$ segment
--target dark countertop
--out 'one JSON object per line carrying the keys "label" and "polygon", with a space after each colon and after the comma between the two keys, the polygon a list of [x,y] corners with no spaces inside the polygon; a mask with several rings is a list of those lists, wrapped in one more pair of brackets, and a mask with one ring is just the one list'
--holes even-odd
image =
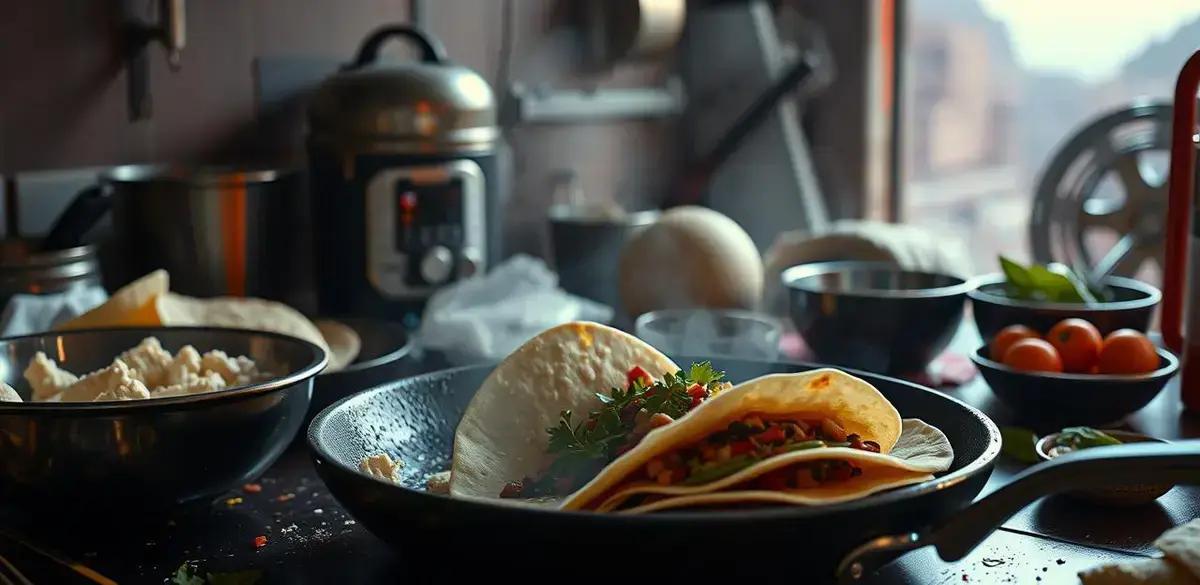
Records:
{"label": "dark countertop", "polygon": [[[368,533],[334,501],[315,474],[304,446],[296,444],[254,486],[175,511],[170,518],[151,519],[141,526],[119,525],[103,526],[99,534],[84,534],[79,527],[19,527],[8,521],[0,540],[0,553],[21,567],[33,582],[70,583],[72,573],[19,545],[18,540],[43,548],[52,544],[56,556],[80,563],[119,583],[163,583],[186,561],[196,561],[208,572],[251,571],[264,583],[363,583],[394,582],[403,578],[403,567],[388,547]],[[1041,500],[1015,516],[966,559],[953,565],[942,562],[931,548],[915,551],[886,567],[872,583],[1051,583],[1074,582],[1078,570],[1116,558],[1148,555],[1153,539],[1168,527],[1200,516],[1200,488],[1177,488],[1154,504],[1134,509],[1096,508],[1058,496]],[[1126,421],[1131,428],[1165,438],[1200,437],[1200,417],[1180,413],[1177,384],[1173,382],[1153,403]],[[1011,413],[997,403],[979,378],[949,393],[983,409],[1001,425],[1013,419]],[[1002,460],[984,492],[992,491],[1021,469],[1021,465]],[[257,536],[266,536],[266,546],[255,547]]]}

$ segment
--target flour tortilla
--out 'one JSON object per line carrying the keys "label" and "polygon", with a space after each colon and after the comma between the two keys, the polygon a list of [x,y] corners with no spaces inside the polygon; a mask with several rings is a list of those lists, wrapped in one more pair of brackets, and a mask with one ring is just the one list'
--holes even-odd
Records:
{"label": "flour tortilla", "polygon": [[[891,451],[901,436],[902,424],[899,414],[880,392],[867,382],[839,370],[822,369],[804,373],[768,375],[745,382],[709,400],[692,411],[687,417],[649,433],[639,445],[613,462],[594,479],[562,503],[562,508],[595,510],[616,494],[630,487],[637,487],[632,480],[651,460],[681,447],[698,441],[724,428],[731,422],[753,413],[774,414],[818,418],[828,417],[836,419],[847,432],[878,443],[884,456]],[[802,457],[794,460],[810,460],[811,456],[803,451],[777,457]],[[681,486],[674,489],[685,489],[690,493],[701,492],[705,486]],[[751,466],[747,471],[773,464],[770,459]],[[822,455],[829,458],[836,449],[821,449]]]}
{"label": "flour tortilla", "polygon": [[588,322],[573,322],[552,328],[534,337],[502,361],[483,383],[467,407],[456,431],[449,492],[458,497],[497,498],[507,483],[537,474],[553,460],[546,453],[548,442],[547,428],[556,425],[562,410],[572,410],[575,422],[584,420],[589,412],[602,406],[595,394],[625,386],[627,370],[639,365],[655,378],[680,370],[671,360],[639,339],[607,326]]}
{"label": "flour tortilla", "polygon": [[157,298],[167,293],[169,288],[169,274],[160,268],[128,284],[114,292],[106,302],[68,321],[55,326],[59,330],[71,330],[91,328],[157,326],[161,325],[154,303]]}
{"label": "flour tortilla", "polygon": [[[614,511],[634,495],[647,494],[667,497],[623,510],[622,513],[643,513],[674,508],[754,503],[776,503],[792,505],[825,505],[855,500],[883,491],[934,479],[933,473],[947,470],[953,461],[953,451],[948,440],[940,430],[918,419],[906,419],[901,437],[890,454],[885,455],[847,448],[829,448],[801,451],[775,456],[720,480],[699,486],[666,486],[645,482],[624,489],[605,500],[596,510],[600,512]],[[825,459],[851,460],[863,469],[862,475],[843,481],[812,488],[782,491],[765,491],[745,487],[750,482],[764,474],[784,467]]]}
{"label": "flour tortilla", "polygon": [[314,322],[322,337],[330,348],[329,365],[327,369],[330,372],[338,371],[354,363],[361,351],[361,338],[353,328],[339,321],[331,319],[322,319]]}
{"label": "flour tortilla", "polygon": [[254,298],[221,297],[205,299],[195,298],[168,292],[157,297],[155,303],[162,326],[200,326],[236,328],[272,332],[299,338],[313,343],[329,354],[330,349],[319,329],[309,320],[296,310],[282,303]]}

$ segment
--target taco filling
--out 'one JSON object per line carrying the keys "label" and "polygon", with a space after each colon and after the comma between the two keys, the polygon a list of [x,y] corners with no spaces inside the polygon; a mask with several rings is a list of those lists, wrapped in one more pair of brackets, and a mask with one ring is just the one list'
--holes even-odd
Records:
{"label": "taco filling", "polygon": [[[731,422],[723,429],[699,441],[652,459],[643,466],[641,478],[662,485],[701,485],[727,477],[771,457],[790,452],[835,447],[845,447],[876,453],[880,453],[880,445],[874,441],[864,439],[856,434],[848,434],[836,420],[829,418],[772,417],[768,415],[752,414]],[[862,474],[861,468],[849,461],[831,459],[807,462],[758,479],[761,489],[792,489],[814,487],[830,482],[843,481]]]}
{"label": "taco filling", "polygon": [[635,447],[652,430],[672,422],[732,385],[724,380],[724,372],[715,370],[709,362],[694,363],[689,370],[665,374],[662,380],[654,380],[643,367],[635,366],[628,370],[625,389],[613,388],[608,394],[596,393],[596,397],[603,403],[602,407],[589,413],[584,421],[574,422],[571,410],[562,411],[557,425],[546,430],[549,436],[547,454],[552,457],[549,464],[536,476],[529,476],[507,483],[499,495],[503,498],[533,498],[568,495],[586,484],[614,459]]}

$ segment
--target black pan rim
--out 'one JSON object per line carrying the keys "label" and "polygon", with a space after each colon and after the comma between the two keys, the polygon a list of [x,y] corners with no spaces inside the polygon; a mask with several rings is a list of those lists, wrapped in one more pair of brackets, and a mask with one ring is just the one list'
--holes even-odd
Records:
{"label": "black pan rim", "polygon": [[[886,376],[851,369],[837,368],[867,380],[879,379],[909,387],[914,390],[934,394],[957,405],[979,420],[987,431],[989,442],[983,454],[954,472],[920,483],[891,490],[849,502],[811,507],[781,506],[732,511],[678,511],[666,514],[630,515],[561,510],[503,503],[499,500],[454,497],[430,493],[373,477],[334,458],[319,441],[320,430],[335,412],[376,394],[390,391],[395,382],[377,386],[339,400],[320,412],[309,425],[307,436],[310,452],[321,470],[321,465],[328,465],[359,480],[374,482],[382,486],[398,490],[406,497],[431,498],[433,502],[486,512],[519,510],[541,520],[618,524],[653,525],[690,524],[708,521],[735,522],[787,521],[899,504],[909,500],[944,490],[991,470],[1001,450],[1000,431],[996,424],[981,411],[955,398],[922,385]],[[495,364],[478,364],[435,371],[407,378],[411,381],[456,374],[465,371],[496,367]],[[751,360],[738,360],[746,363],[783,364],[815,369],[832,367],[828,365],[789,361],[767,362]]]}
{"label": "black pan rim", "polygon": [[175,410],[182,408],[196,408],[245,399],[261,395],[292,389],[313,378],[327,366],[328,354],[317,345],[299,338],[272,332],[235,328],[196,326],[173,327],[159,326],[155,327],[121,327],[69,330],[31,334],[0,339],[0,343],[59,336],[69,337],[75,334],[97,334],[138,331],[148,335],[155,335],[164,331],[203,333],[217,332],[270,338],[280,342],[294,344],[308,351],[311,357],[303,367],[296,368],[290,374],[261,382],[219,391],[184,396],[122,401],[67,403],[57,402],[0,402],[0,415],[93,415],[98,414],[113,415]]}

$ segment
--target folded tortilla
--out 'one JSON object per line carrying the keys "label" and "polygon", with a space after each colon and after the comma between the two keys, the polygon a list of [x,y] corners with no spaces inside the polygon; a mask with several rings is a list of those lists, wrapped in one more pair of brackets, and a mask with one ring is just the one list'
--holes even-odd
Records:
{"label": "folded tortilla", "polygon": [[[769,375],[746,382],[702,404],[683,419],[649,433],[639,445],[610,464],[604,471],[562,503],[561,508],[612,512],[636,496],[651,496],[645,502],[626,511],[645,512],[675,507],[727,504],[731,502],[770,502],[809,505],[853,500],[886,489],[928,480],[934,473],[948,469],[953,460],[953,451],[944,433],[916,419],[903,424],[896,409],[871,384],[838,370],[826,369],[806,373]],[[804,418],[833,418],[849,433],[880,444],[880,453],[840,447],[810,449],[771,456],[731,475],[698,485],[660,485],[641,477],[641,471],[651,460],[702,440],[750,414]],[[779,491],[754,490],[747,487],[750,481],[779,468],[821,460],[852,461],[863,469],[861,476],[816,487]]]}
{"label": "folded tortilla", "polygon": [[[934,478],[933,472],[944,471],[953,462],[953,452],[948,440],[940,430],[918,419],[905,419],[901,436],[890,454],[885,455],[847,448],[829,448],[805,450],[774,456],[734,474],[710,483],[696,486],[663,486],[649,482],[640,482],[628,486],[610,496],[594,510],[601,512],[615,511],[635,496],[649,496],[643,503],[620,510],[624,514],[644,513],[675,508],[761,503],[772,503],[792,505],[823,505],[855,500],[878,492],[923,482]],[[751,485],[758,477],[781,468],[817,461],[831,459],[851,461],[863,469],[863,473],[857,477],[816,487],[787,490],[758,490]]]}
{"label": "folded tortilla", "polygon": [[572,410],[578,418],[603,405],[595,393],[608,393],[613,387],[625,388],[627,370],[638,365],[657,379],[680,370],[669,358],[636,337],[597,323],[574,322],[555,327],[535,336],[502,361],[483,383],[467,407],[456,430],[449,490],[453,496],[497,498],[507,483],[537,474],[554,459],[547,454],[548,440],[546,428],[556,426],[562,410]]}

